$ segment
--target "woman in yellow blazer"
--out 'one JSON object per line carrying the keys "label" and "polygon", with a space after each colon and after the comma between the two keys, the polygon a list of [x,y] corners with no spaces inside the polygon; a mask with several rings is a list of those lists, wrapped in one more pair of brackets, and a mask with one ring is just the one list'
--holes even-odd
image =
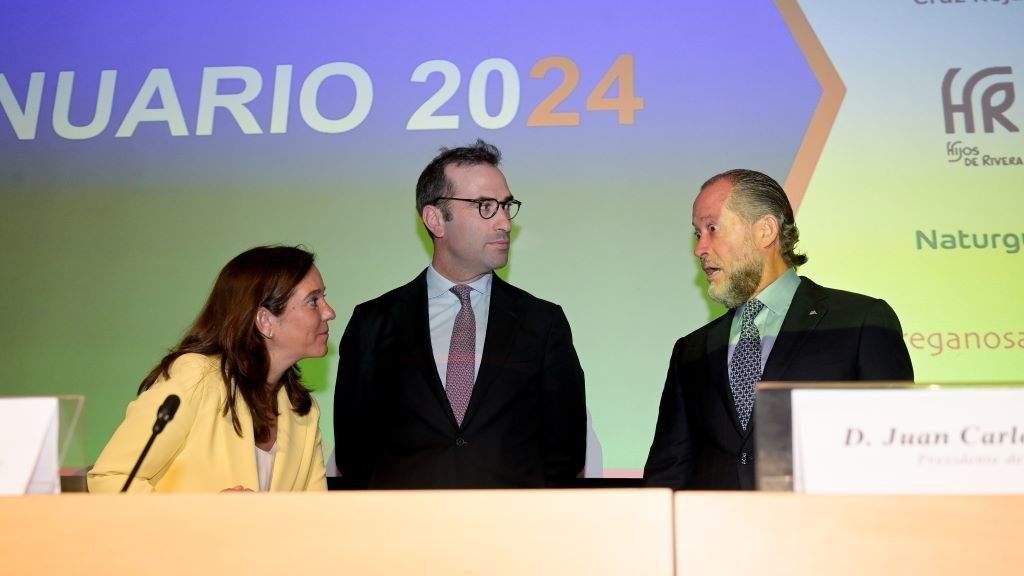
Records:
{"label": "woman in yellow blazer", "polygon": [[139,398],[129,404],[124,422],[117,429],[87,477],[90,492],[119,492],[149,437],[158,408],[171,393],[180,396],[181,406],[151,447],[128,491],[137,492],[291,491],[327,489],[320,434],[318,405],[300,381],[297,363],[301,358],[324,356],[327,350],[328,324],[336,315],[326,300],[323,281],[311,253],[292,247],[257,247],[232,259],[221,271],[204,308],[182,341],[141,382]]}

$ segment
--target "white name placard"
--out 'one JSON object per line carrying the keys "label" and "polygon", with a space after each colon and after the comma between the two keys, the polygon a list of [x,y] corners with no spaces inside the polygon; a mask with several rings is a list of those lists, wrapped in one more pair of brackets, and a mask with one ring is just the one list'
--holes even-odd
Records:
{"label": "white name placard", "polygon": [[954,389],[848,390],[797,389],[791,392],[792,416],[794,492],[814,493],[1024,493],[1024,389],[1004,388],[958,388]]}
{"label": "white name placard", "polygon": [[0,398],[0,438],[5,439],[0,444],[0,495],[51,494],[60,492],[58,454],[59,404],[57,398]]}

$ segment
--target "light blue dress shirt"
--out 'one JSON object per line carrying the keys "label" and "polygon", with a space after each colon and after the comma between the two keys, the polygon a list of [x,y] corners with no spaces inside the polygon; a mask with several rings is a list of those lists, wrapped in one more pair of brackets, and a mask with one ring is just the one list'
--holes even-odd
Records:
{"label": "light blue dress shirt", "polygon": [[[800,279],[794,268],[790,267],[784,274],[752,298],[762,302],[764,307],[753,320],[761,336],[762,351],[761,356],[761,370],[763,371],[774,344],[781,330],[783,323],[796,291],[800,283]],[[736,309],[732,320],[729,341],[727,368],[731,362],[734,349],[739,340],[741,327],[741,319],[746,303]]]}
{"label": "light blue dress shirt", "polygon": [[[446,386],[447,363],[455,319],[461,307],[460,299],[450,290],[456,284],[443,276],[430,264],[426,272],[429,326],[432,349],[435,363],[442,386]],[[491,288],[494,273],[489,273],[469,284],[471,289],[470,300],[474,313],[476,329],[475,346],[475,366],[474,379],[479,372],[488,319]]]}

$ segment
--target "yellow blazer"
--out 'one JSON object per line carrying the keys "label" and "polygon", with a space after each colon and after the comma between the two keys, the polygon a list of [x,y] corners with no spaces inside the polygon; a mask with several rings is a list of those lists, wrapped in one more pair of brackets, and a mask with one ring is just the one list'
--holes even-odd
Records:
{"label": "yellow blazer", "polygon": [[[158,408],[169,394],[178,394],[181,404],[174,418],[156,439],[130,488],[130,492],[215,492],[238,485],[258,492],[259,488],[251,412],[240,398],[236,408],[243,435],[236,434],[229,415],[222,415],[227,393],[220,369],[220,357],[185,353],[171,365],[169,378],[161,378],[128,406],[125,418],[104,449],[88,476],[88,485],[91,492],[118,492],[150,436]],[[278,393],[277,450],[274,460],[270,491],[326,490],[326,477],[319,425],[319,408],[315,401],[308,415],[299,416],[293,410],[283,386]]]}

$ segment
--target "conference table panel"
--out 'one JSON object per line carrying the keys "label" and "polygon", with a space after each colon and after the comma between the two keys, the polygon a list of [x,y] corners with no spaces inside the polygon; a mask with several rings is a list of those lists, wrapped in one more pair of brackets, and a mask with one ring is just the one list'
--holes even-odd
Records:
{"label": "conference table panel", "polygon": [[1024,496],[829,496],[777,493],[678,492],[675,497],[676,574],[688,576],[731,574],[784,574],[788,576],[895,574],[960,575],[967,574],[1021,574],[1024,566],[1024,547],[1017,541],[1024,522]]}
{"label": "conference table panel", "polygon": [[673,572],[671,490],[410,491],[286,494],[152,495],[73,495],[0,498],[0,552],[4,574],[125,574],[176,575],[198,573],[221,574],[596,574],[638,574],[669,575]]}

